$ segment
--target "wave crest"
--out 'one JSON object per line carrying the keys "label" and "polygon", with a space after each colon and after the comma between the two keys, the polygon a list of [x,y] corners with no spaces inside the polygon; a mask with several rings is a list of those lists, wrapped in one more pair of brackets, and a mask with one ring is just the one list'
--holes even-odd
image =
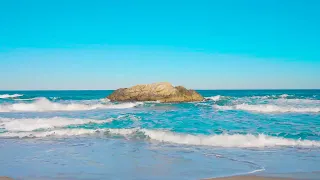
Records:
{"label": "wave crest", "polygon": [[320,146],[320,142],[316,141],[306,140],[300,140],[288,139],[277,137],[269,136],[261,134],[257,135],[247,134],[248,135],[239,134],[235,134],[231,135],[227,134],[215,135],[200,135],[180,134],[172,132],[167,131],[149,130],[143,130],[145,134],[152,139],[163,142],[167,142],[171,143],[191,145],[213,146],[222,147],[261,147],[284,146]]}
{"label": "wave crest", "polygon": [[11,94],[13,95],[7,94],[1,94],[0,97],[0,99],[4,99],[13,98],[24,96],[21,94]]}
{"label": "wave crest", "polygon": [[218,101],[223,97],[221,95],[218,95],[210,97],[205,97],[205,99],[214,101]]}
{"label": "wave crest", "polygon": [[108,103],[110,104],[100,103],[91,104],[75,103],[64,103],[52,102],[45,98],[37,98],[36,100],[31,103],[24,103],[4,104],[0,105],[0,112],[35,112],[56,111],[82,111],[86,110],[105,109],[119,109],[132,108],[142,104],[144,103],[138,102],[134,103],[130,102],[128,103],[114,104]]}
{"label": "wave crest", "polygon": [[320,107],[301,107],[287,106],[283,106],[268,104],[259,104],[255,105],[243,104],[237,104],[239,105],[224,106],[214,105],[214,109],[215,108],[219,110],[241,110],[254,112],[267,113],[287,113],[291,112],[300,113],[316,113],[320,112]]}
{"label": "wave crest", "polygon": [[17,137],[21,138],[28,137],[35,137],[39,138],[48,137],[55,137],[74,136],[96,134],[104,134],[119,135],[129,137],[143,135],[146,139],[162,142],[168,143],[188,145],[203,146],[226,147],[256,148],[271,147],[275,147],[279,146],[290,147],[296,146],[301,147],[320,147],[320,142],[311,140],[299,140],[289,139],[261,134],[257,135],[247,134],[236,134],[206,135],[199,135],[185,134],[177,133],[169,131],[132,128],[132,129],[65,129],[61,129],[43,132],[11,132],[1,133],[0,137]]}
{"label": "wave crest", "polygon": [[93,123],[97,124],[101,124],[111,122],[116,119],[111,118],[104,120],[84,119],[65,118],[61,117],[55,117],[51,118],[41,118],[19,119],[1,118],[0,121],[0,127],[3,127],[5,130],[10,131],[32,131],[40,129],[51,129],[59,127],[63,127],[71,125],[79,125]]}
{"label": "wave crest", "polygon": [[90,129],[60,129],[58,130],[47,131],[39,132],[34,131],[28,132],[12,132],[0,133],[0,137],[15,138],[15,137],[20,138],[36,138],[53,137],[57,137],[76,136],[93,134],[99,132],[98,130]]}

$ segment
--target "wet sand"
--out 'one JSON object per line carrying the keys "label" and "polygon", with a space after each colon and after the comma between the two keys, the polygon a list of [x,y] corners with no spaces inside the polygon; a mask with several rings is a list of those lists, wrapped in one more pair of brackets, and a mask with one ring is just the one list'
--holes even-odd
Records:
{"label": "wet sand", "polygon": [[294,180],[289,178],[284,178],[270,177],[254,176],[235,176],[231,177],[217,178],[205,179],[208,180]]}
{"label": "wet sand", "polygon": [[[205,179],[206,180],[293,180],[291,179],[285,178],[281,178],[267,177],[251,176],[236,176],[232,177],[219,178]],[[0,177],[0,180],[14,180],[8,177]]]}

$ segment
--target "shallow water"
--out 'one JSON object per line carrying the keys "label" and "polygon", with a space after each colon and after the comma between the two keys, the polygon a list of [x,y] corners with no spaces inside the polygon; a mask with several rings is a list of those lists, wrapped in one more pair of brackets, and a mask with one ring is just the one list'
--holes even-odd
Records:
{"label": "shallow water", "polygon": [[238,91],[231,91],[199,91],[207,100],[203,102],[172,104],[162,104],[155,102],[131,103],[111,103],[105,97],[113,91],[0,91],[0,175],[23,179],[107,179],[155,179],[195,179],[253,173],[272,174],[295,173],[304,173],[319,171],[320,163],[320,90],[262,90]]}

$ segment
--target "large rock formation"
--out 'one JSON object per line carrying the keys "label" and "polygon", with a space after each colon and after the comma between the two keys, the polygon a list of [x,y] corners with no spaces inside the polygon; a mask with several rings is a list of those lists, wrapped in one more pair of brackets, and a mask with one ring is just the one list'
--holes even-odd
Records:
{"label": "large rock formation", "polygon": [[155,83],[153,84],[141,85],[137,85],[130,88],[122,88],[115,91],[110,95],[111,96],[106,97],[112,101],[150,101],[171,102],[186,102],[201,101],[205,99],[200,95],[200,94],[193,90],[188,90],[185,88],[181,86],[174,87],[169,83]]}

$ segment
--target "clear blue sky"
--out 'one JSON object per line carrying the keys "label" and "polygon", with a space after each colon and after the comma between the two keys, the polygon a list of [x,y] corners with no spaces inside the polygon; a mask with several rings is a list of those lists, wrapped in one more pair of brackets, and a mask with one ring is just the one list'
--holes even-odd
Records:
{"label": "clear blue sky", "polygon": [[8,0],[0,3],[0,89],[113,89],[143,83],[166,81],[196,89],[313,88],[320,88],[320,1],[316,0],[218,0],[177,1],[171,0],[92,0],[88,1],[80,0]]}

